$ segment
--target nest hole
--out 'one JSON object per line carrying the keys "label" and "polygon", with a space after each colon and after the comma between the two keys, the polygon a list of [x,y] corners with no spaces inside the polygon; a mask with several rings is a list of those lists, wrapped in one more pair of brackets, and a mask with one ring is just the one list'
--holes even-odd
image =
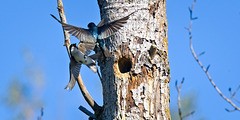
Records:
{"label": "nest hole", "polygon": [[119,70],[121,73],[125,73],[130,72],[132,65],[131,60],[128,58],[120,58],[118,61],[118,66]]}

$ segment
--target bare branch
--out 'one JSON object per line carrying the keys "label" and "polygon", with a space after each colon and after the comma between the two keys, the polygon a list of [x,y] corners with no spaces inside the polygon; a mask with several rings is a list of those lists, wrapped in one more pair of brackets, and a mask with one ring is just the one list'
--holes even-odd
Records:
{"label": "bare branch", "polygon": [[42,120],[44,112],[43,111],[44,109],[42,105],[41,110],[41,114],[38,118],[38,120]]}
{"label": "bare branch", "polygon": [[181,105],[180,100],[181,102],[180,97],[180,93],[182,86],[182,85],[184,82],[184,78],[183,78],[180,85],[179,86],[178,88],[177,81],[176,79],[175,85],[178,93],[178,108],[180,120],[183,120],[183,118],[187,117],[195,113],[195,111],[191,111],[193,112],[187,114],[183,116],[182,117]]}
{"label": "bare branch", "polygon": [[206,53],[204,52],[206,51],[202,52],[201,53],[197,55],[197,57],[201,56]]}
{"label": "bare branch", "polygon": [[238,87],[233,94],[230,87],[229,90],[229,91],[231,95],[230,100],[234,99],[236,102],[240,103],[240,99],[239,101],[235,96],[238,91],[240,87],[239,85]]}
{"label": "bare branch", "polygon": [[234,95],[233,99],[237,102],[240,103],[240,99],[239,101]]}
{"label": "bare branch", "polygon": [[[175,84],[178,94],[178,109],[180,120],[182,120],[183,119],[182,114],[181,108],[180,97],[180,93],[182,85],[182,82],[178,88],[177,84],[177,80],[176,79],[176,84]],[[184,80],[184,79],[183,78],[183,80]]]}
{"label": "bare branch", "polygon": [[206,69],[206,71],[208,71],[210,67],[210,65],[208,65]]}
{"label": "bare branch", "polygon": [[[198,58],[198,57],[195,52],[193,48],[192,41],[192,34],[191,32],[193,20],[197,19],[196,18],[192,18],[192,14],[194,5],[196,1],[197,0],[194,0],[194,1],[191,8],[189,8],[190,14],[190,24],[188,29],[187,29],[189,33],[190,47],[192,54],[196,61],[199,65],[203,71],[204,71],[208,78],[210,82],[218,93],[219,93],[220,96],[235,108],[234,112],[236,110],[240,111],[240,108],[235,105],[230,99],[226,98],[226,96],[224,96],[220,90],[216,85],[212,79],[209,73],[208,72],[208,68],[210,67],[207,67],[207,69],[204,68],[202,64]],[[227,110],[226,108],[226,110],[230,112],[230,110]]]}
{"label": "bare branch", "polygon": [[196,111],[193,111],[187,114],[182,117],[183,118],[193,115],[195,112]]}
{"label": "bare branch", "polygon": [[[99,106],[92,98],[85,86],[82,79],[80,73],[79,76],[77,80],[77,82],[82,93],[85,99],[90,106],[94,111],[97,116],[100,112],[102,107]],[[67,25],[67,22],[66,17],[64,12],[62,0],[57,0],[58,5],[57,9],[58,8],[59,15],[62,23],[66,23]],[[64,47],[65,45],[69,56],[70,58],[70,50],[69,48],[71,43],[70,42],[70,36],[68,32],[63,29],[64,35]]]}
{"label": "bare branch", "polygon": [[224,109],[228,112],[233,112],[237,110],[237,109],[230,110],[228,109]]}
{"label": "bare branch", "polygon": [[240,84],[233,94],[231,92],[231,88],[230,91],[231,95],[232,95],[230,99],[231,100],[235,95],[239,89],[240,88]]}

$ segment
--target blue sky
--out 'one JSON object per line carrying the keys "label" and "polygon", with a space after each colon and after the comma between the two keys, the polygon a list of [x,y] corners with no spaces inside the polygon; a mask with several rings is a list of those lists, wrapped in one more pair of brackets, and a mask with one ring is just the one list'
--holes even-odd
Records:
{"label": "blue sky", "polygon": [[[10,80],[16,75],[22,82],[26,82],[24,70],[26,66],[22,52],[26,47],[30,50],[34,58],[36,66],[40,67],[44,70],[45,76],[45,85],[44,83],[42,98],[44,106],[44,119],[87,119],[86,115],[77,109],[80,104],[90,109],[81,94],[79,89],[76,87],[70,92],[63,89],[68,82],[69,78],[68,68],[69,60],[64,46],[62,46],[63,42],[63,35],[61,25],[54,20],[50,15],[51,14],[58,16],[56,0],[46,0],[36,1],[32,0],[16,1],[10,1],[4,0],[0,5],[0,13],[1,17],[0,21],[1,48],[0,72],[2,76],[1,85],[0,98],[5,95]],[[229,87],[236,89],[240,83],[239,69],[240,65],[238,61],[240,58],[239,49],[240,39],[240,1],[236,0],[231,0],[227,1],[221,0],[214,0],[210,1],[204,0],[199,0],[195,5],[193,13],[198,19],[194,21],[192,29],[193,39],[193,43],[196,53],[206,52],[200,59],[205,67],[209,64],[211,64],[209,72],[217,85],[226,96],[230,96],[228,90]],[[167,0],[167,7],[169,52],[169,57],[171,73],[171,80],[170,84],[171,100],[170,107],[176,106],[177,94],[174,84],[176,79],[180,80],[185,76],[185,81],[181,92],[182,96],[193,92],[197,96],[196,104],[196,113],[190,118],[195,119],[203,117],[207,120],[236,120],[240,118],[240,113],[236,111],[230,113],[225,111],[225,108],[233,109],[230,105],[220,97],[218,93],[213,88],[207,78],[193,58],[190,51],[188,34],[184,27],[189,27],[189,14],[188,7],[192,5],[192,0]],[[82,1],[76,0],[70,1],[63,1],[65,12],[69,23],[77,26],[86,27],[89,22],[99,23],[100,19],[99,8],[96,0]],[[101,84],[96,74],[92,73],[88,68],[82,67],[81,74],[86,86],[94,99],[102,106],[102,101]],[[8,119],[12,116],[9,110],[0,103],[0,115],[2,119]],[[71,43],[79,41],[72,36]],[[239,92],[236,97],[240,98]]]}

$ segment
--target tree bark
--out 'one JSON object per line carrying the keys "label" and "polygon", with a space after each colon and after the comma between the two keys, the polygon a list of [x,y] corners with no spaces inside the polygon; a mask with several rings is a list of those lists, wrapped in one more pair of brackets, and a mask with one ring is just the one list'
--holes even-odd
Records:
{"label": "tree bark", "polygon": [[112,53],[113,57],[105,61],[101,60],[98,61],[101,69],[103,92],[103,109],[101,114],[96,118],[106,120],[119,119],[142,119],[171,120],[169,108],[170,97],[169,92],[170,72],[168,58],[167,26],[166,11],[166,1],[164,0],[97,0],[100,8],[101,18],[105,18],[106,22],[110,22],[119,19],[128,15],[135,11],[130,17],[127,24],[110,38],[105,40],[106,45],[110,52]]}

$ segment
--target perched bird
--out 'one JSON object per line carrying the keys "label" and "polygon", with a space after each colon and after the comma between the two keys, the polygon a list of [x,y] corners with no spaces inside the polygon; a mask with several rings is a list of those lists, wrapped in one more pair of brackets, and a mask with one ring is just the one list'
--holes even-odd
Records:
{"label": "perched bird", "polygon": [[[95,43],[88,42],[84,43],[80,41],[80,42],[77,47],[76,44],[71,44],[70,47],[70,66],[70,80],[68,84],[68,85],[64,88],[68,90],[68,89],[72,90],[76,82],[76,80],[78,77],[80,70],[82,64],[84,64],[90,68],[94,73],[98,72],[98,70],[94,59],[91,58],[91,56],[88,56],[93,49],[94,49],[95,45]],[[92,55],[95,56],[95,55],[96,54]]]}
{"label": "perched bird", "polygon": [[88,29],[86,29],[79,27],[74,26],[63,23],[56,18],[56,17],[51,14],[52,17],[56,19],[59,23],[61,23],[64,29],[74,36],[80,40],[85,41],[92,42],[96,42],[99,44],[96,46],[100,47],[100,49],[102,52],[104,57],[106,58],[105,52],[105,44],[103,40],[104,39],[110,36],[122,27],[123,27],[124,24],[127,23],[127,19],[128,20],[130,15],[131,15],[136,12],[133,12],[127,16],[117,20],[113,21],[109,23],[104,24],[104,20],[103,18],[97,26],[92,22],[88,24]]}

